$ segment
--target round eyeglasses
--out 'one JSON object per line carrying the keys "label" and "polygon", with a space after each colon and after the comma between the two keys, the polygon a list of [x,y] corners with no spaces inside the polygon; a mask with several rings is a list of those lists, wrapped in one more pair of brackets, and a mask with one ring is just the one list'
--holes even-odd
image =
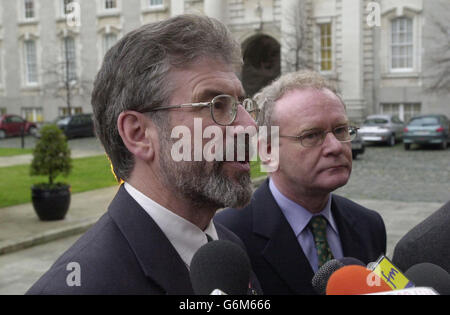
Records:
{"label": "round eyeglasses", "polygon": [[209,107],[213,121],[219,125],[226,126],[231,125],[235,121],[237,114],[238,109],[238,105],[242,105],[245,109],[255,121],[258,119],[259,111],[256,101],[249,98],[239,101],[234,97],[229,95],[223,94],[215,97],[209,102],[192,103],[176,105],[164,106],[157,107],[144,112],[149,112],[176,108],[195,107]]}
{"label": "round eyeglasses", "polygon": [[281,135],[278,137],[284,137],[286,138],[297,139],[303,147],[313,147],[322,145],[325,139],[327,134],[331,132],[338,141],[343,142],[350,142],[356,138],[358,128],[351,126],[341,126],[336,128],[331,131],[327,131],[316,129],[309,130],[303,133],[299,136],[293,136]]}

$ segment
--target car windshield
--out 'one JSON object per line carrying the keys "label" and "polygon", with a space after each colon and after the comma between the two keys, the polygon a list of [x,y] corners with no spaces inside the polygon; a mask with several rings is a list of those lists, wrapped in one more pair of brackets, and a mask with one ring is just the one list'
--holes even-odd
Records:
{"label": "car windshield", "polygon": [[67,125],[69,123],[70,117],[66,117],[62,118],[59,118],[55,120],[56,124],[61,125]]}
{"label": "car windshield", "polygon": [[383,118],[368,118],[370,119],[366,119],[363,124],[366,125],[383,125],[388,123],[388,120]]}
{"label": "car windshield", "polygon": [[428,126],[439,125],[439,123],[438,118],[434,117],[421,117],[423,118],[412,119],[409,124],[411,126]]}

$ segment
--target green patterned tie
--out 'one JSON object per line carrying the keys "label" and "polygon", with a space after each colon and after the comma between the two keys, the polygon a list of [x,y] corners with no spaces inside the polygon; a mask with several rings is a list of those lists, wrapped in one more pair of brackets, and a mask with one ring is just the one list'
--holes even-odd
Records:
{"label": "green patterned tie", "polygon": [[318,268],[321,268],[325,263],[333,258],[331,250],[327,241],[326,233],[327,225],[327,221],[324,217],[320,215],[321,216],[314,216],[310,221],[309,226],[313,234],[318,256]]}

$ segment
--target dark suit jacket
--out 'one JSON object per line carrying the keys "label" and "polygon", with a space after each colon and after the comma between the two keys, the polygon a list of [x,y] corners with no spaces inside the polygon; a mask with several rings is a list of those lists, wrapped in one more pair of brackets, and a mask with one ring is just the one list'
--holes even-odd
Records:
{"label": "dark suit jacket", "polygon": [[[216,214],[215,220],[223,224],[239,236],[244,243],[250,256],[253,269],[265,294],[315,294],[311,283],[314,273],[293,231],[270,191],[267,180],[256,190],[249,205],[243,209],[227,209]],[[338,228],[343,249],[344,256],[357,258],[366,263],[373,261],[386,251],[386,233],[384,223],[380,215],[357,204],[345,198],[333,195],[331,209]]]}
{"label": "dark suit jacket", "polygon": [[406,234],[397,244],[394,251],[393,261],[395,265],[403,271],[407,271],[412,266],[416,264],[425,262],[432,263],[441,267],[450,273],[450,200],[438,210]]}
{"label": "dark suit jacket", "polygon": [[[68,250],[58,259],[48,272],[43,275],[26,294],[156,294],[189,295],[194,294],[190,280],[188,269],[170,242],[154,221],[125,190],[122,185],[109,207],[108,212]],[[73,269],[66,270],[70,262],[76,262],[80,265],[81,286],[68,286],[66,280]],[[219,239],[230,240],[244,247],[241,240],[220,224],[215,224]],[[259,291],[260,286],[253,274],[252,281],[252,287]]]}

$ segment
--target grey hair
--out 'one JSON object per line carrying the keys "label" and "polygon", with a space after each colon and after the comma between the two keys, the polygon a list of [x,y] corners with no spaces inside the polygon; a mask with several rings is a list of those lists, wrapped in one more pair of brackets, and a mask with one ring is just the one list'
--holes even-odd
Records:
{"label": "grey hair", "polygon": [[[128,110],[142,112],[161,105],[167,105],[174,90],[173,86],[170,81],[169,74],[173,68],[182,68],[187,67],[202,57],[216,59],[236,67],[236,72],[242,65],[242,60],[240,47],[226,27],[221,22],[205,16],[189,15],[181,15],[163,21],[145,25],[127,34],[106,53],[102,66],[95,80],[91,101],[93,108],[96,134],[102,143],[113,167],[114,172],[117,178],[127,180],[134,166],[134,158],[123,143],[117,128],[117,121],[121,112]],[[161,133],[160,127],[168,124],[168,115],[164,110],[149,114]]]}
{"label": "grey hair", "polygon": [[269,85],[265,87],[259,92],[254,97],[261,111],[258,121],[258,125],[263,126],[272,126],[274,123],[273,113],[276,102],[288,92],[294,90],[312,88],[320,90],[321,89],[328,89],[338,96],[345,108],[345,104],[342,99],[342,97],[338,94],[337,87],[333,82],[328,80],[317,72],[310,70],[303,70],[295,72],[288,73],[280,77]]}

